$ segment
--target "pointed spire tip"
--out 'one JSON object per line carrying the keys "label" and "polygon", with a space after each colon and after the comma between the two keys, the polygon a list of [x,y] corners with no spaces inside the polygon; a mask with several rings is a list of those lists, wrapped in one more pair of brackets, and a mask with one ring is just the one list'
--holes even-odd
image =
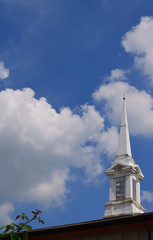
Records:
{"label": "pointed spire tip", "polygon": [[126,109],[125,94],[124,92],[123,101],[123,105],[122,114],[120,130],[119,140],[118,151],[118,155],[123,155],[127,154],[131,157],[132,157],[131,150],[129,134],[128,125]]}

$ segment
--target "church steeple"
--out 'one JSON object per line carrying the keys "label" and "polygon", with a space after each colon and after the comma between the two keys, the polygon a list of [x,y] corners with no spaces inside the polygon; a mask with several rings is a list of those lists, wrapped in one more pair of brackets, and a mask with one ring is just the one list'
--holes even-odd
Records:
{"label": "church steeple", "polygon": [[131,157],[132,157],[131,151],[131,147],[130,142],[129,133],[127,117],[126,106],[126,102],[125,102],[126,100],[124,95],[123,100],[123,104],[122,117],[121,121],[120,132],[118,148],[118,156],[120,155],[124,155],[126,154]]}
{"label": "church steeple", "polygon": [[105,206],[105,212],[104,216],[105,218],[117,216],[127,215],[131,215],[145,212],[140,202],[140,182],[144,177],[138,165],[134,161],[132,157],[131,150],[129,134],[127,116],[126,109],[125,96],[123,99],[123,104],[122,117],[120,129],[119,143],[118,148],[118,153],[114,160],[111,164],[112,166],[105,172],[109,179],[110,184],[109,187],[109,200]]}

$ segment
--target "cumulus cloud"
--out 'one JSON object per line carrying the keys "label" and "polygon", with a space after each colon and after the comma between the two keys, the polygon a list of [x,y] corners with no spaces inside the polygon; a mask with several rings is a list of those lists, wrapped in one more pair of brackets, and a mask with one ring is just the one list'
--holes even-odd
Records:
{"label": "cumulus cloud", "polygon": [[125,51],[130,53],[135,54],[135,66],[150,78],[152,86],[153,84],[153,60],[152,62],[153,56],[153,40],[152,42],[153,36],[153,17],[149,17],[145,16],[147,17],[142,17],[139,24],[135,26],[123,36],[122,41],[122,46],[124,47]]}
{"label": "cumulus cloud", "polygon": [[142,201],[146,201],[150,203],[153,203],[153,193],[149,191],[145,190],[143,190],[141,191],[142,195],[141,193],[141,199]]}
{"label": "cumulus cloud", "polygon": [[111,72],[110,77],[109,75],[106,79],[106,81],[116,81],[123,80],[127,80],[127,73],[129,73],[129,71],[126,71],[122,69],[116,68],[118,69],[115,69],[111,70]]}
{"label": "cumulus cloud", "polygon": [[4,79],[8,77],[10,72],[9,73],[9,69],[5,68],[4,63],[5,62],[0,61],[0,80]]}
{"label": "cumulus cloud", "polygon": [[122,99],[124,93],[126,93],[127,101],[127,107],[129,123],[129,127],[131,134],[135,135],[138,134],[145,136],[152,136],[153,132],[153,109],[152,111],[153,105],[153,98],[145,91],[140,91],[136,88],[135,87],[130,85],[126,82],[122,82],[121,81],[117,82],[113,82],[106,84],[101,85],[98,90],[94,92],[93,96],[96,101],[100,102],[100,101],[104,103],[105,113],[111,123],[116,125],[120,124],[121,116],[122,103],[121,99]]}
{"label": "cumulus cloud", "polygon": [[[34,187],[30,189],[29,190],[28,195],[26,192],[25,198],[29,199],[29,195],[30,197],[30,201],[31,199],[37,202],[41,202],[43,204],[47,207],[50,206],[55,207],[62,206],[66,199],[67,199],[66,195],[69,191],[70,190],[66,189],[66,180],[67,182],[69,178],[68,175],[69,170],[61,170],[57,171],[55,170],[47,180],[47,181],[40,183]],[[57,190],[58,188],[58,192]]]}
{"label": "cumulus cloud", "polygon": [[14,208],[13,204],[7,202],[1,205],[0,206],[0,224],[4,225],[8,224],[12,222],[12,218],[11,220],[10,215],[14,210]]}
{"label": "cumulus cloud", "polygon": [[[112,124],[120,124],[120,119],[122,104],[121,100],[125,92],[128,100],[127,105],[129,124],[130,132],[134,135],[139,134],[145,136],[152,136],[153,132],[153,124],[152,126],[153,118],[153,97],[144,90],[139,91],[137,88],[122,80],[127,80],[127,75],[129,72],[122,69],[116,69],[112,70],[110,76],[106,78],[106,84],[102,84],[93,94],[94,99],[98,102],[103,102],[103,111],[105,111],[105,115]],[[133,53],[135,58],[134,57],[135,66],[151,79],[151,83],[153,84],[153,40],[153,17],[142,17],[139,24],[135,26],[123,36],[122,41],[122,45],[126,52]]]}
{"label": "cumulus cloud", "polygon": [[94,107],[86,104],[80,108],[79,114],[74,114],[70,108],[64,107],[58,112],[48,103],[45,98],[36,99],[34,96],[34,91],[31,89],[17,90],[8,89],[0,92],[0,147],[1,157],[0,182],[5,184],[5,189],[3,184],[0,184],[0,189],[1,195],[0,204],[3,204],[9,200],[13,203],[25,201],[31,201],[40,203],[47,207],[61,206],[67,198],[68,191],[67,186],[67,182],[71,180],[71,167],[76,168],[82,168],[85,177],[90,181],[101,175],[104,171],[103,159],[100,157],[104,152],[109,158],[117,149],[115,138],[118,139],[118,133],[116,128],[109,128],[105,130],[104,119]]}
{"label": "cumulus cloud", "polygon": [[[111,127],[104,132],[103,133],[100,138],[99,141],[100,142],[99,147],[99,152],[100,150],[100,149],[104,151],[102,152],[107,155],[107,156],[111,158],[111,157],[115,156],[118,145],[118,128],[113,126]],[[104,147],[101,147],[102,146]]]}

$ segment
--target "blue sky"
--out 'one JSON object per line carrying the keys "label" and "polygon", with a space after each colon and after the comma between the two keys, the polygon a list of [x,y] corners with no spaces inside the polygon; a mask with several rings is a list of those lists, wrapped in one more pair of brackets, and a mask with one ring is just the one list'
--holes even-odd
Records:
{"label": "blue sky", "polygon": [[[126,92],[128,117],[133,158],[140,167],[145,177],[141,184],[142,205],[146,208],[146,211],[152,211],[153,195],[152,157],[153,153],[153,48],[153,5],[152,1],[99,0],[95,1],[69,0],[25,0],[0,0],[0,7],[0,88],[0,156],[1,160],[0,175],[0,189],[1,193],[0,208],[0,224],[6,224],[23,211],[27,213],[37,208],[42,210],[45,227],[62,224],[92,220],[102,218],[104,214],[104,205],[108,200],[108,180],[104,173],[116,155],[118,142],[119,128],[121,119],[122,99],[124,92]],[[33,228],[43,227],[34,223]]]}

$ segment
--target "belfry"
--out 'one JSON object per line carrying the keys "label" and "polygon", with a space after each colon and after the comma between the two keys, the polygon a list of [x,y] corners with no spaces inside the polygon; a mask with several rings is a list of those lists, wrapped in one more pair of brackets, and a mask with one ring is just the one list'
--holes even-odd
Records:
{"label": "belfry", "polygon": [[140,202],[140,182],[144,177],[138,165],[137,165],[132,157],[128,125],[126,109],[126,100],[123,96],[123,106],[121,123],[120,130],[119,142],[118,147],[118,151],[117,155],[112,163],[110,168],[105,172],[109,179],[109,201],[105,205],[105,209],[104,218],[116,217],[117,216],[132,215],[142,213],[144,213],[144,209]]}

